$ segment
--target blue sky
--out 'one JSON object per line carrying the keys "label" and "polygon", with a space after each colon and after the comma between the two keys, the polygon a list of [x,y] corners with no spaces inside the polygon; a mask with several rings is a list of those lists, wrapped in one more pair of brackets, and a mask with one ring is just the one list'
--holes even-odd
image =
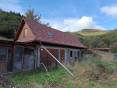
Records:
{"label": "blue sky", "polygon": [[117,28],[117,0],[0,0],[0,8],[6,11],[11,11],[20,12],[21,14],[25,14],[25,12],[29,9],[34,9],[36,13],[37,14],[41,14],[42,16],[42,21],[45,22],[49,22],[51,27],[58,29],[62,31],[78,31],[85,28],[97,28],[111,30]]}

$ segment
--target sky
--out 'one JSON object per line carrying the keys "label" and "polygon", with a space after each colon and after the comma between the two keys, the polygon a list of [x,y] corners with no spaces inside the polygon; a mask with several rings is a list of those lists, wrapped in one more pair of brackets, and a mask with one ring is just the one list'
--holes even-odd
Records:
{"label": "sky", "polygon": [[92,29],[96,29],[111,30],[117,28],[117,0],[0,0],[0,9],[7,11],[12,11],[20,13],[24,15],[28,9],[34,9],[36,14],[39,15],[41,14],[42,19],[41,20],[46,23],[49,23],[51,27],[55,28],[62,31],[68,31],[72,32],[79,31],[82,29],[87,29],[91,28]]}

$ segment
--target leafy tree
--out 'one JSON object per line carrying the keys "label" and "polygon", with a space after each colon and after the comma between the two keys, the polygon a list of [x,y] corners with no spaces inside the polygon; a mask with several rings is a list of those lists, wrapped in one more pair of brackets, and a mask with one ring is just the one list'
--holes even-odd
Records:
{"label": "leafy tree", "polygon": [[41,19],[41,15],[39,16],[36,14],[35,13],[34,9],[30,9],[25,13],[25,17],[28,19],[33,20],[38,22],[42,22],[39,20]]}
{"label": "leafy tree", "polygon": [[51,27],[49,23],[43,23],[41,20],[41,15],[37,15],[34,10],[35,9],[30,9],[25,13],[25,17],[28,19],[33,20],[42,24],[46,26]]}

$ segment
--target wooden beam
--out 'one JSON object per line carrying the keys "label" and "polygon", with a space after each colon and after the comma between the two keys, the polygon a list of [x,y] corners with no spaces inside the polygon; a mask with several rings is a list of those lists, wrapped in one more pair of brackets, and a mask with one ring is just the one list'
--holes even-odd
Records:
{"label": "wooden beam", "polygon": [[15,59],[15,55],[16,51],[15,53],[16,49],[16,47],[17,46],[13,45],[12,50],[13,50],[12,55],[12,61],[11,59],[12,63],[12,70],[14,73],[15,68],[14,70]]}
{"label": "wooden beam", "polygon": [[40,48],[37,44],[36,48],[37,50],[36,49],[37,53],[36,51],[37,55],[37,61],[36,59],[37,62],[36,63],[38,68],[40,65]]}
{"label": "wooden beam", "polygon": [[60,62],[61,60],[61,52],[59,47],[58,52],[58,58]]}

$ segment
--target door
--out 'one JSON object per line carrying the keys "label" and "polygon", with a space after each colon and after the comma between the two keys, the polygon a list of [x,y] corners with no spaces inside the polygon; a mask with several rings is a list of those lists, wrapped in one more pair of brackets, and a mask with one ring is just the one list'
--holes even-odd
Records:
{"label": "door", "polygon": [[23,53],[23,49],[25,49],[21,46],[17,46],[15,47],[14,60],[14,66],[13,67],[14,71],[21,71],[22,69],[22,63]]}
{"label": "door", "polygon": [[34,49],[32,48],[24,48],[24,52],[23,65],[23,70],[33,70],[35,66],[35,60]]}

